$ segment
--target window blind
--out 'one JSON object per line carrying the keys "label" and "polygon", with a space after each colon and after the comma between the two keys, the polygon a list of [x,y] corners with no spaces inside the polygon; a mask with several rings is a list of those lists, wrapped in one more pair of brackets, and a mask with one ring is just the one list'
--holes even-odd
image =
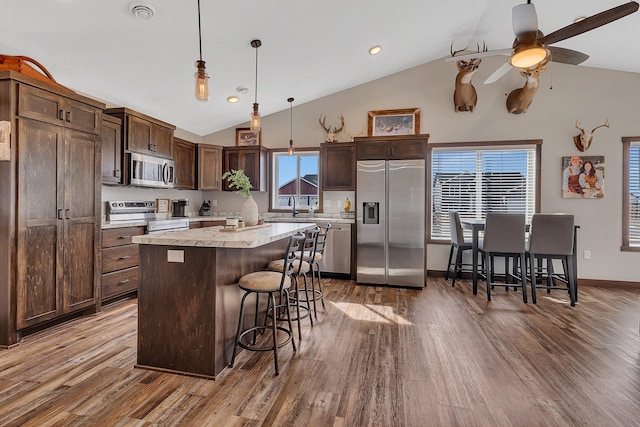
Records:
{"label": "window blind", "polygon": [[535,210],[536,202],[535,186],[536,178],[536,148],[532,146],[507,147],[503,146],[494,148],[488,147],[476,148],[434,148],[431,159],[432,163],[431,224],[431,239],[450,239],[450,233],[448,213],[452,211],[458,211],[462,219],[484,219],[487,212],[516,213],[524,213],[529,223]]}
{"label": "window blind", "polygon": [[629,213],[629,246],[640,246],[640,142],[632,142],[629,148],[629,205],[628,209]]}

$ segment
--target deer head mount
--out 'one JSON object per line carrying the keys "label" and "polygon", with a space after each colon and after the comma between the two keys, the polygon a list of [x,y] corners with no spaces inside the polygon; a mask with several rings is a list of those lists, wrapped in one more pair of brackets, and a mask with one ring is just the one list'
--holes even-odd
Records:
{"label": "deer head mount", "polygon": [[546,67],[549,61],[548,58],[537,65],[528,69],[521,71],[521,75],[526,79],[524,86],[521,88],[516,89],[509,93],[506,103],[506,107],[509,113],[514,114],[518,114],[525,113],[531,104],[539,86],[539,76],[546,71]]}
{"label": "deer head mount", "polygon": [[[460,60],[456,62],[458,70],[455,81],[454,104],[456,112],[465,111],[473,112],[477,101],[477,93],[472,83],[473,74],[478,70],[481,59],[477,58],[471,58],[468,60]],[[451,56],[454,57],[459,53],[465,51],[466,47],[460,50],[453,51],[453,41],[450,47]],[[482,52],[487,52],[487,46],[483,41],[483,48]],[[478,44],[477,46],[477,53],[481,52]]]}
{"label": "deer head mount", "polygon": [[582,152],[586,151],[592,144],[593,134],[598,128],[605,127],[609,128],[609,123],[608,118],[604,124],[598,126],[594,128],[590,131],[585,131],[585,129],[581,128],[579,120],[576,121],[575,127],[580,130],[580,134],[574,136],[574,142],[577,148]]}
{"label": "deer head mount", "polygon": [[324,118],[322,112],[319,118],[319,122],[325,131],[327,136],[326,138],[326,142],[335,142],[335,136],[339,133],[344,129],[344,118],[342,114],[338,117],[341,123],[340,127],[335,127],[331,128],[331,126],[327,127],[325,123],[326,119],[326,115]]}

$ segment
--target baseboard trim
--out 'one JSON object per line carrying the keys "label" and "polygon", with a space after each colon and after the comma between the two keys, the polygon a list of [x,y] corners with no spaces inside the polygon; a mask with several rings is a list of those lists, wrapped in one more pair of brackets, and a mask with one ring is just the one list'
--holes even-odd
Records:
{"label": "baseboard trim", "polygon": [[[636,289],[640,289],[640,282],[622,281],[595,279],[578,278],[578,286],[587,286],[594,287],[613,288]],[[428,270],[426,275],[433,277],[445,277],[446,273],[445,271],[435,270]],[[463,279],[471,279],[470,274],[463,273]]]}

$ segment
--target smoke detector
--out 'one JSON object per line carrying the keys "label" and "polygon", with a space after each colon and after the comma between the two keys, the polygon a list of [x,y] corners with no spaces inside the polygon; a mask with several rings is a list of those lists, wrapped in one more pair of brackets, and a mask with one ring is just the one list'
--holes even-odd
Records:
{"label": "smoke detector", "polygon": [[155,14],[155,9],[150,4],[144,3],[130,3],[129,8],[134,17],[139,18],[145,20],[149,20],[153,18]]}

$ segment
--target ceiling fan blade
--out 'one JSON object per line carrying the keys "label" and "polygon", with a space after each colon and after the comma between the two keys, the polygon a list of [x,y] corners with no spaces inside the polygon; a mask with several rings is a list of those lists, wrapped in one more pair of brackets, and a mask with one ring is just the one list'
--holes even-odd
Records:
{"label": "ceiling fan blade", "polygon": [[466,60],[474,58],[480,58],[499,55],[503,55],[510,56],[513,52],[512,47],[507,49],[491,50],[484,52],[479,52],[466,54],[462,55],[458,55],[454,57],[450,56],[445,58],[445,62],[450,62],[462,60]]}
{"label": "ceiling fan blade", "polygon": [[484,81],[484,84],[489,84],[493,83],[502,77],[513,68],[509,62],[510,61],[507,61],[493,73]]}
{"label": "ceiling fan blade", "polygon": [[589,58],[589,55],[573,50],[554,46],[550,46],[546,48],[549,49],[551,53],[551,60],[554,62],[577,65],[585,61]]}
{"label": "ceiling fan blade", "polygon": [[547,35],[543,38],[542,42],[546,45],[552,44],[575,36],[594,29],[624,17],[637,11],[639,7],[638,2],[632,1],[586,18],[583,20],[569,25]]}
{"label": "ceiling fan blade", "polygon": [[512,8],[512,21],[513,29],[517,39],[522,42],[524,38],[530,39],[533,36],[534,41],[538,30],[538,24],[537,15],[534,4],[528,3],[530,4],[523,4],[517,5]]}

